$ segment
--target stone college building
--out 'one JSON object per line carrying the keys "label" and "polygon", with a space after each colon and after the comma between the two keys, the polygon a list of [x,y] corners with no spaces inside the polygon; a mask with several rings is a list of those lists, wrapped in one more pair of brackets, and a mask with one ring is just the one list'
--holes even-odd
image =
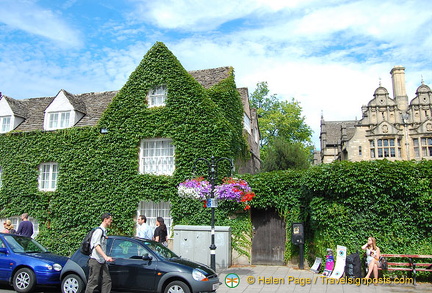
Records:
{"label": "stone college building", "polygon": [[409,103],[405,85],[405,68],[401,66],[395,66],[390,73],[392,77],[393,97],[390,97],[388,90],[380,85],[375,91],[372,100],[366,105],[362,107],[362,117],[359,121],[355,120],[347,121],[326,121],[321,116],[321,126],[320,137],[321,151],[321,163],[328,163],[338,160],[360,161],[367,160],[387,159],[392,161],[399,160],[413,160],[432,159],[432,93],[430,87],[422,82],[415,92],[415,96]]}

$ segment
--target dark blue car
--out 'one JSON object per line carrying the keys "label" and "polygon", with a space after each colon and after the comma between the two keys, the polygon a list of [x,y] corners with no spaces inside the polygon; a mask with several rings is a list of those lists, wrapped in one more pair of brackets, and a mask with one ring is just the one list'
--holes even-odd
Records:
{"label": "dark blue car", "polygon": [[[215,292],[218,288],[220,283],[217,274],[212,269],[205,265],[181,258],[164,246],[157,242],[133,237],[119,236],[109,236],[107,243],[107,254],[114,258],[113,262],[108,263],[110,273],[112,280],[112,289],[117,292],[182,293]],[[84,292],[87,280],[88,272],[87,262],[89,257],[81,253],[78,249],[65,266],[62,272],[62,283],[61,287],[62,293],[80,293]]]}
{"label": "dark blue car", "polygon": [[0,233],[0,282],[5,282],[11,284],[16,292],[32,292],[36,286],[60,286],[60,273],[68,258],[50,253],[43,246],[33,239],[27,237],[4,233]]}

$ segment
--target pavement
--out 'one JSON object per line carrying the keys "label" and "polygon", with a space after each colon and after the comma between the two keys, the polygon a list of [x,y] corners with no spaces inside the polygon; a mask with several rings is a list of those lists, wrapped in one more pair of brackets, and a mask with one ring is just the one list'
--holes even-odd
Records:
{"label": "pavement", "polygon": [[[348,280],[343,277],[338,280],[324,277],[320,274],[316,274],[307,269],[301,270],[294,266],[261,266],[237,266],[228,268],[218,271],[219,278],[222,283],[216,293],[268,293],[272,292],[285,293],[319,293],[323,292],[334,293],[377,293],[400,292],[432,292],[432,276],[425,282],[414,285],[407,280],[385,279],[380,280],[381,284],[367,284],[365,279],[360,279],[358,284],[347,284]],[[15,292],[11,287],[4,285],[0,285],[0,293],[10,293]],[[58,290],[52,289],[44,289],[34,292],[41,293],[58,293]]]}
{"label": "pavement", "polygon": [[[417,286],[412,284],[412,279],[378,279],[379,284],[367,283],[368,279],[360,279],[356,281],[359,283],[347,283],[351,281],[343,276],[340,280],[335,279],[331,279],[315,273],[309,270],[301,270],[295,267],[283,266],[255,266],[247,266],[231,267],[217,272],[222,283],[216,293],[264,293],[268,292],[293,293],[311,293],[318,292],[341,293],[374,292],[378,293],[385,292],[432,292],[432,277],[429,278],[427,283],[423,283],[417,282]],[[368,282],[372,282],[371,278]]]}

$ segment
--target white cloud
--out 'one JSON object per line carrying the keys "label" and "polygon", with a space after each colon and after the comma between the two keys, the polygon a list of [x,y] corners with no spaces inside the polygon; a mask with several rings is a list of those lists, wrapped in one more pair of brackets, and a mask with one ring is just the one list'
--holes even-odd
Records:
{"label": "white cloud", "polygon": [[59,46],[67,45],[72,46],[81,46],[80,33],[71,28],[65,20],[57,12],[37,6],[33,1],[17,0],[3,0],[1,4],[0,15],[0,22],[2,22],[11,28],[27,32],[31,35],[37,35],[54,41]]}
{"label": "white cloud", "polygon": [[[352,120],[361,118],[361,106],[368,103],[379,83],[379,77],[392,96],[391,80],[389,72],[394,65],[406,66],[407,95],[412,99],[423,75],[424,82],[432,87],[431,57],[432,53],[431,2],[422,0],[412,1],[330,1],[318,1],[234,0],[229,5],[224,1],[146,1],[130,0],[136,5],[135,18],[146,25],[123,23],[107,22],[103,28],[97,27],[91,30],[112,32],[115,36],[112,40],[104,39],[102,44],[95,42],[81,50],[62,53],[41,50],[30,54],[32,48],[31,44],[12,43],[9,49],[0,49],[0,59],[2,92],[13,97],[32,97],[56,94],[59,89],[63,88],[74,93],[120,89],[147,51],[155,41],[164,41],[188,71],[223,66],[233,66],[235,70],[237,87],[248,87],[250,92],[254,90],[257,82],[267,81],[271,92],[285,99],[294,98],[300,102],[307,122],[314,130],[314,143],[318,148],[319,124],[322,110],[325,120]],[[31,2],[19,1],[30,11],[41,13],[47,20],[32,29],[22,16],[15,20],[10,16],[0,21],[33,34],[49,35],[49,27],[61,23],[57,37],[50,37],[60,42],[71,33],[72,43],[77,43],[77,35],[55,11],[41,9]],[[246,26],[232,27],[229,33],[216,30],[220,25],[241,18]],[[9,9],[15,17],[20,10],[13,1],[7,0]],[[141,42],[127,43],[131,39],[138,39],[143,36]],[[149,21],[159,27],[148,26]],[[179,28],[183,33],[177,35]],[[118,11],[122,16],[125,11]]]}

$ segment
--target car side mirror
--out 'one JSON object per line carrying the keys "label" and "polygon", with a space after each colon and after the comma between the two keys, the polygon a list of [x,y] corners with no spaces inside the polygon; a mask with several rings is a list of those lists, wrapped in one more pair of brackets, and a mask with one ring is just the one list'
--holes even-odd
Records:
{"label": "car side mirror", "polygon": [[7,248],[5,248],[1,247],[0,249],[0,253],[7,254],[8,250],[7,252]]}
{"label": "car side mirror", "polygon": [[148,261],[152,260],[153,257],[151,256],[147,253],[145,253],[142,257],[143,260],[147,260]]}

